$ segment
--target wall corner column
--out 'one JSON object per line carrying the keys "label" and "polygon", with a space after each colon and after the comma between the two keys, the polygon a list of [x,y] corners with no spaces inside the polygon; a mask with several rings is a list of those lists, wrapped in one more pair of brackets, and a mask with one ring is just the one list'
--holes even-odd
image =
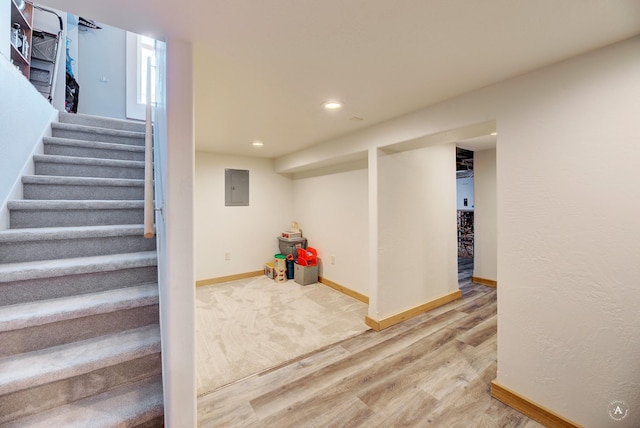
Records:
{"label": "wall corner column", "polygon": [[162,346],[165,425],[169,427],[188,428],[197,426],[197,401],[195,363],[195,287],[194,246],[194,166],[195,152],[193,90],[193,50],[190,44],[181,40],[169,39],[166,43],[166,49],[163,53],[166,57],[165,69],[160,70],[160,79],[166,83],[164,96],[160,95],[156,121],[159,152],[156,156],[156,162],[161,168],[160,187],[164,190],[155,198],[162,208],[162,214],[157,216],[158,242],[158,270],[160,294],[160,319]]}
{"label": "wall corner column", "polygon": [[368,151],[368,198],[369,220],[368,226],[369,228],[369,305],[367,319],[378,319],[379,311],[378,262],[378,148],[370,148]]}

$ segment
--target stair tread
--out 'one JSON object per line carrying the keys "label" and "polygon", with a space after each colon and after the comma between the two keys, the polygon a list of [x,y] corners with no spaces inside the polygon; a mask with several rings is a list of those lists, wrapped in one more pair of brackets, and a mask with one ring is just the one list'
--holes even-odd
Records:
{"label": "stair tread", "polygon": [[120,208],[129,209],[136,209],[144,207],[144,201],[138,200],[12,200],[7,203],[9,210],[29,210],[64,209],[116,209]]}
{"label": "stair tread", "polygon": [[8,331],[37,326],[55,322],[139,307],[152,305],[158,303],[158,291],[157,284],[146,284],[137,286],[99,292],[12,305],[0,307],[0,332]]}
{"label": "stair tread", "polygon": [[45,155],[33,155],[33,162],[82,165],[120,167],[139,168],[145,168],[145,161],[118,160],[120,159],[95,158],[70,156],[51,155],[43,154]]}
{"label": "stair tread", "polygon": [[[11,397],[18,407],[41,394],[48,403],[51,388],[93,382],[104,373],[120,370],[122,380],[71,398],[61,398],[57,403],[85,397],[71,403],[41,411],[13,413],[13,417],[35,413],[0,425],[12,427],[99,427],[134,426],[155,420],[163,414],[162,376],[158,375],[161,346],[160,328],[157,323],[159,296],[156,271],[158,259],[156,250],[146,251],[156,244],[144,239],[140,216],[145,203],[139,198],[145,182],[141,178],[144,167],[144,124],[130,121],[60,113],[60,121],[50,124],[54,136],[42,138],[47,154],[32,155],[36,174],[22,177],[26,197],[35,199],[7,201],[14,229],[0,230],[0,243],[3,259],[12,263],[0,263],[0,289],[4,292],[0,308],[0,334],[17,345],[7,347],[0,360],[0,396]],[[58,257],[67,258],[20,262],[29,258]],[[151,368],[130,372],[129,368],[134,360],[137,366]],[[104,243],[109,248],[99,252],[93,248]],[[91,256],[106,251],[118,252],[114,254]]]}
{"label": "stair tread", "polygon": [[48,428],[55,426],[69,428],[83,428],[87,427],[98,428],[133,426],[139,425],[163,414],[163,396],[162,379],[160,375],[121,387],[31,416],[7,423],[6,428]]}
{"label": "stair tread", "polygon": [[156,266],[157,262],[157,256],[156,251],[145,251],[143,252],[118,254],[98,256],[36,261],[0,264],[0,283],[71,275],[110,271],[129,268]]}
{"label": "stair tread", "polygon": [[126,187],[144,187],[144,180],[140,179],[103,178],[101,177],[75,177],[61,176],[39,175],[27,175],[22,177],[23,184],[45,184],[64,185],[87,186],[103,186]]}
{"label": "stair tread", "polygon": [[60,130],[84,132],[88,132],[96,134],[105,135],[124,137],[135,137],[144,138],[145,132],[141,132],[121,130],[109,128],[104,128],[93,126],[81,125],[68,123],[58,122],[53,122],[51,125],[53,130],[57,129]]}
{"label": "stair tread", "polygon": [[72,227],[54,227],[32,228],[12,229],[0,230],[0,243],[52,240],[66,239],[93,238],[136,235],[143,236],[144,229],[144,225],[128,225],[123,225],[78,226]]}
{"label": "stair tread", "polygon": [[0,373],[4,373],[0,380],[0,395],[45,384],[63,379],[88,373],[95,370],[128,361],[133,359],[160,352],[160,334],[159,325],[155,324],[118,333],[11,356],[0,359]]}
{"label": "stair tread", "polygon": [[144,146],[138,146],[127,144],[123,144],[76,139],[61,137],[44,137],[43,140],[44,144],[54,144],[71,146],[112,150],[119,150],[131,152],[144,152]]}
{"label": "stair tread", "polygon": [[[145,122],[138,120],[114,118],[80,113],[71,113],[63,111],[59,111],[59,123],[65,123],[84,124],[79,122],[96,122],[105,124],[109,124],[109,126],[101,126],[102,128],[121,129],[116,126],[125,126],[138,128],[139,132],[144,132]],[[96,125],[87,125],[91,127]]]}

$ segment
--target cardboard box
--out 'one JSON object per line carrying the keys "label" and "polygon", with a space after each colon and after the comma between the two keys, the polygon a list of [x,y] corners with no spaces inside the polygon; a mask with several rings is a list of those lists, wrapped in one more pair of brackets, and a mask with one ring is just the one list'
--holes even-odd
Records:
{"label": "cardboard box", "polygon": [[294,281],[301,285],[306,285],[318,282],[318,265],[310,266],[303,266],[295,263],[294,274]]}
{"label": "cardboard box", "polygon": [[269,263],[265,263],[264,270],[265,276],[266,276],[271,279],[274,279],[275,267],[273,262],[267,262]]}

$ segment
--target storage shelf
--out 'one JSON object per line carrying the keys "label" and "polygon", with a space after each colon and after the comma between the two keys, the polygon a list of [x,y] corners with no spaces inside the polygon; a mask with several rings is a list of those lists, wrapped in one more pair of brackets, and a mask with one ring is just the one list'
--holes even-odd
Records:
{"label": "storage shelf", "polygon": [[14,64],[16,61],[16,59],[23,64],[28,65],[30,61],[26,58],[24,56],[20,50],[16,48],[16,46],[11,43],[12,54],[12,58],[14,58]]}
{"label": "storage shelf", "polygon": [[33,7],[31,3],[25,3],[25,8],[21,11],[16,4],[15,0],[12,0],[11,16],[12,22],[17,22],[23,27],[27,27],[31,30],[32,24]]}
{"label": "storage shelf", "polygon": [[11,22],[9,23],[10,27],[15,23],[18,23],[23,31],[29,48],[26,56],[11,42],[11,60],[14,65],[17,66],[25,77],[29,79],[30,73],[30,60],[29,55],[32,44],[32,31],[33,9],[33,4],[25,1],[25,8],[21,11],[16,4],[15,0],[11,0]]}

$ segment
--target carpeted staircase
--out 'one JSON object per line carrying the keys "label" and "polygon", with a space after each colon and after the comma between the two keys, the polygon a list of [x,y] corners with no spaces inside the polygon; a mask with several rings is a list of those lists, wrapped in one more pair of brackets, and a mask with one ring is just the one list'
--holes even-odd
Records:
{"label": "carpeted staircase", "polygon": [[155,239],[143,239],[144,124],[60,112],[60,122],[52,124],[52,137],[44,139],[45,155],[34,155],[35,175],[23,177],[24,200],[9,201],[10,229],[0,231],[0,427],[154,427],[162,425],[163,412]]}

